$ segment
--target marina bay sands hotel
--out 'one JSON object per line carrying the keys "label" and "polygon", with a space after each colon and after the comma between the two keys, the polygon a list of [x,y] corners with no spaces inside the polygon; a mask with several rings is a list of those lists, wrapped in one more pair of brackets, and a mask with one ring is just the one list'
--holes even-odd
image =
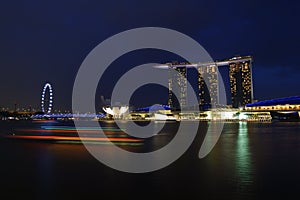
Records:
{"label": "marina bay sands hotel", "polygon": [[[169,106],[175,108],[187,106],[187,76],[189,67],[197,70],[198,80],[198,85],[199,105],[210,104],[216,106],[220,104],[220,84],[219,82],[220,78],[219,67],[229,67],[229,74],[231,101],[232,108],[237,108],[253,102],[253,94],[252,71],[252,56],[245,56],[241,57],[234,57],[230,59],[206,63],[177,63],[179,62],[166,63],[164,68],[168,68],[169,72],[168,87],[169,85],[168,104]],[[178,98],[175,97],[175,90],[177,90]]]}

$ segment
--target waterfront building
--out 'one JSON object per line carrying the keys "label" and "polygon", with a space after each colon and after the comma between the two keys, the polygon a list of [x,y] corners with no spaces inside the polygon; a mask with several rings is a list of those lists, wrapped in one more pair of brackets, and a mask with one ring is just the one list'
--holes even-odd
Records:
{"label": "waterfront building", "polygon": [[[218,69],[217,65],[213,64],[214,65],[203,66],[199,66],[197,67],[198,71],[198,83],[199,101],[199,105],[203,105],[206,103],[210,103],[211,105],[215,105],[219,103],[218,83]],[[206,101],[207,98],[209,98],[209,102]],[[207,87],[207,91],[205,87],[205,85]],[[209,92],[208,93],[208,94],[205,93]]]}
{"label": "waterfront building", "polygon": [[[187,69],[184,65],[179,67],[177,66],[173,67],[172,63],[169,67],[169,75],[168,84],[169,88],[168,101],[168,105],[173,108],[182,108],[186,106],[187,100]],[[174,94],[177,94],[178,99],[176,99],[176,95]]]}
{"label": "waterfront building", "polygon": [[252,62],[252,57],[247,57],[250,59],[239,62],[235,62],[237,61],[234,58],[229,60],[229,69],[230,85],[231,97],[232,107],[235,108],[242,107],[253,102],[253,95],[252,74],[252,70],[251,66]]}
{"label": "waterfront building", "polygon": [[[173,108],[183,107],[187,105],[187,68],[196,68],[198,73],[198,93],[199,105],[202,106],[206,104],[210,104],[212,108],[219,104],[219,67],[229,67],[230,90],[231,98],[231,108],[238,108],[253,102],[253,92],[252,69],[252,56],[245,56],[243,57],[236,57],[220,61],[201,63],[180,63],[176,62],[164,64],[156,67],[165,69],[169,69],[169,77],[168,84],[169,90],[168,101],[168,105]],[[178,94],[178,98],[177,100],[174,94]]]}

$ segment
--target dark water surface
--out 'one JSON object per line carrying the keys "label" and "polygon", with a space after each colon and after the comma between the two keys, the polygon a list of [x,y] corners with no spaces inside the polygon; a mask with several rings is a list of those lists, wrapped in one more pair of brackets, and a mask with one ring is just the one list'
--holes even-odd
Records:
{"label": "dark water surface", "polygon": [[[120,172],[103,165],[90,154],[83,145],[77,142],[70,142],[15,139],[0,137],[0,183],[0,199],[105,199],[201,199],[268,199],[272,198],[291,199],[297,198],[300,193],[300,122],[248,123],[244,122],[236,123],[226,123],[219,141],[207,157],[202,159],[198,158],[199,149],[205,135],[207,124],[203,122],[196,138],[192,145],[184,155],[168,167],[155,172],[143,174],[132,174]],[[1,136],[12,134],[21,135],[77,135],[71,131],[67,132],[58,130],[51,132],[51,127],[63,127],[71,130],[73,122],[43,122],[39,123],[28,121],[0,121],[0,132]],[[143,152],[157,149],[168,143],[173,137],[177,129],[177,123],[168,123],[161,133],[141,143],[121,142],[120,147],[130,151]],[[117,138],[125,138],[124,133],[120,131],[112,135]],[[113,146],[103,143],[103,151],[110,151]],[[103,124],[110,128],[116,128],[113,123]],[[50,128],[48,132],[38,132],[43,129]]]}

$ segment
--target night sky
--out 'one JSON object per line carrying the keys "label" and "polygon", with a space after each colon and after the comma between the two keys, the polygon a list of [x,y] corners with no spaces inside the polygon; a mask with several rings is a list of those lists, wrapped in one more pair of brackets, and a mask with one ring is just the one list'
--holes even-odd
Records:
{"label": "night sky", "polygon": [[[286,97],[300,94],[299,82],[300,76],[300,61],[299,57],[300,35],[299,22],[300,18],[300,1],[218,1],[214,0],[202,1],[198,0],[192,1],[140,1],[112,1],[62,0],[58,1],[52,0],[39,1],[35,0],[11,0],[9,1],[1,1],[0,6],[0,64],[1,68],[0,89],[0,107],[7,107],[12,108],[16,102],[19,107],[39,107],[41,90],[46,81],[51,82],[54,88],[55,102],[56,109],[66,110],[71,109],[71,99],[73,84],[77,72],[82,62],[89,52],[102,41],[115,34],[132,28],[152,26],[170,28],[188,35],[200,43],[210,54],[216,60],[230,58],[236,55],[252,55],[254,59],[253,65],[254,91],[255,99],[262,100],[278,97]],[[123,56],[111,66],[111,78],[116,79],[129,68],[135,65],[150,62],[166,62],[179,58],[174,55],[157,51],[149,51],[147,52],[134,52]],[[98,95],[108,96],[113,84],[106,80],[105,85]]]}

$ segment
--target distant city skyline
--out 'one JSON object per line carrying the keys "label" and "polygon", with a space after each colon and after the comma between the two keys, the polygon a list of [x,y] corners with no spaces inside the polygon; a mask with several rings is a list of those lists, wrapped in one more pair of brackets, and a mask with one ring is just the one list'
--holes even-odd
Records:
{"label": "distant city skyline", "polygon": [[[168,92],[168,99],[163,99],[170,106],[175,108],[179,106],[187,106],[187,92],[186,88],[188,73],[188,68],[195,68],[198,74],[198,83],[197,81],[198,90],[193,92],[198,93],[199,105],[201,105],[212,102],[214,104],[218,104],[218,86],[219,79],[218,76],[219,66],[227,66],[229,74],[220,74],[223,78],[229,75],[229,91],[227,91],[227,105],[237,108],[251,103],[255,100],[253,94],[253,84],[252,75],[253,77],[252,64],[253,59],[252,56],[236,56],[238,57],[229,58],[221,60],[217,60],[210,65],[196,66],[196,63],[191,63],[176,61],[165,63],[161,63],[162,65],[157,67],[162,68],[166,67],[169,69],[175,69],[181,76],[169,74],[169,80],[167,80],[169,85]],[[43,88],[41,89],[41,93],[36,95],[40,95],[40,105],[32,105],[22,106],[15,102],[12,107],[0,105],[0,109],[3,111],[32,112],[45,112],[46,106],[48,106],[48,113],[50,113],[54,103],[52,98],[53,91],[52,84],[46,81]],[[106,99],[102,94],[98,99],[96,110],[101,111],[103,105],[113,104],[117,106],[117,102],[110,102],[110,95]],[[54,113],[63,112],[68,113],[72,112],[71,109],[62,109],[58,104],[53,111]],[[174,96],[171,91],[175,88],[180,90],[179,102]],[[207,85],[203,77],[208,75],[209,87],[207,89]],[[45,92],[51,94],[48,100],[44,100]],[[50,101],[51,106],[45,105],[46,101]],[[152,106],[147,104],[144,106]],[[129,105],[134,107],[137,105]],[[229,101],[228,97],[232,98]],[[269,100],[268,98],[263,100]],[[153,103],[159,103],[158,101]]]}

